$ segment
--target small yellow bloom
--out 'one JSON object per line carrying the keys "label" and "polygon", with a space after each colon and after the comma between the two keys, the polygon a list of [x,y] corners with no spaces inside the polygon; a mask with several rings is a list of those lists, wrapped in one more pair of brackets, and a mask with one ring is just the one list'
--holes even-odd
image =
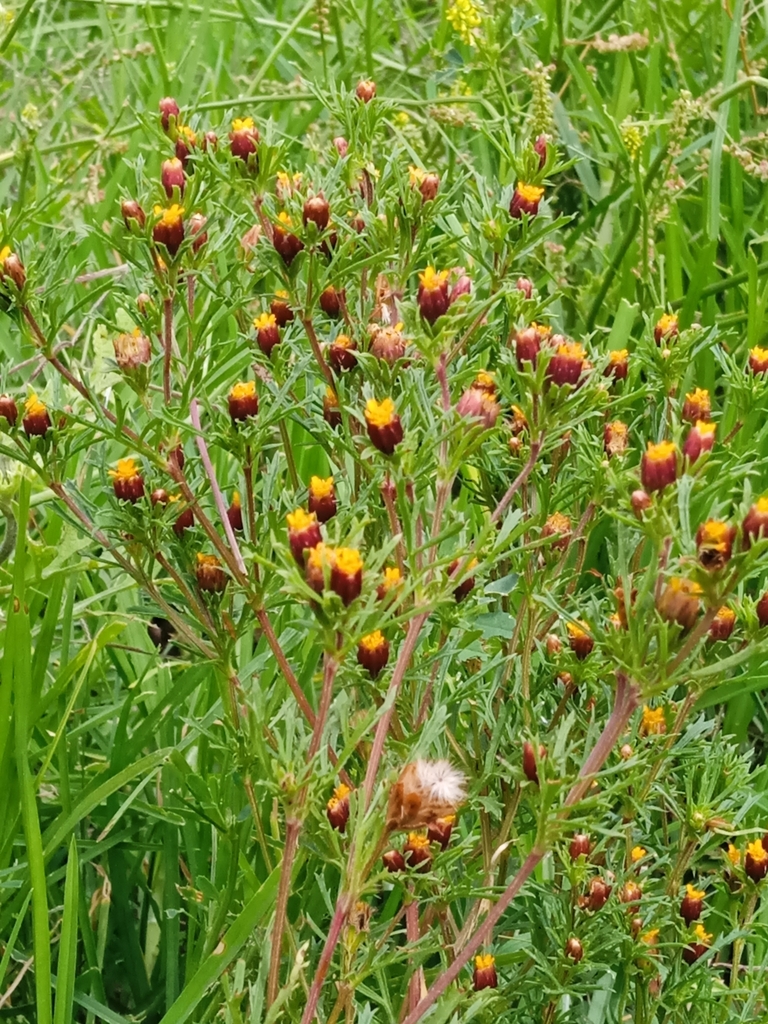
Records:
{"label": "small yellow bloom", "polygon": [[648,705],[644,706],[641,725],[641,733],[646,736],[651,735],[662,735],[666,730],[666,723],[664,710],[663,706],[652,710]]}
{"label": "small yellow bloom", "polygon": [[647,850],[639,845],[634,847],[631,851],[630,856],[632,863],[636,863],[644,858],[647,854]]}
{"label": "small yellow bloom", "polygon": [[703,924],[700,923],[695,926],[694,932],[698,941],[704,945],[708,945],[712,942],[713,935],[707,932]]}
{"label": "small yellow bloom", "polygon": [[177,204],[173,204],[165,209],[159,205],[154,205],[154,213],[161,223],[167,226],[174,226],[182,220],[184,213],[184,208]]}
{"label": "small yellow bloom", "polygon": [[739,866],[741,862],[741,854],[737,847],[733,844],[729,843],[727,853],[728,859],[733,866]]}
{"label": "small yellow bloom", "polygon": [[339,548],[335,550],[334,559],[336,568],[342,573],[346,575],[353,576],[363,569],[363,562],[358,550],[349,548]]}
{"label": "small yellow bloom", "polygon": [[327,478],[321,478],[317,476],[311,476],[310,485],[309,489],[313,497],[317,499],[321,499],[327,497],[333,493],[334,487],[334,481],[332,476]]}
{"label": "small yellow bloom", "polygon": [[230,397],[236,400],[241,400],[253,396],[256,392],[256,386],[255,381],[249,381],[247,382],[240,382],[235,384],[230,391]]}
{"label": "small yellow bloom", "polygon": [[367,401],[365,409],[365,418],[368,423],[377,427],[381,427],[388,426],[393,420],[396,414],[394,403],[391,398],[387,397],[380,402],[372,398]]}
{"label": "small yellow bloom", "polygon": [[108,470],[109,475],[114,479],[118,480],[130,480],[139,474],[136,462],[133,458],[118,459],[117,468]]}
{"label": "small yellow bloom", "polygon": [[466,45],[472,45],[475,31],[481,24],[480,10],[478,5],[472,0],[455,0],[446,12],[446,17],[453,29]]}
{"label": "small yellow bloom", "polygon": [[436,290],[443,287],[447,281],[449,276],[449,271],[445,270],[441,271],[437,271],[433,266],[428,266],[425,271],[419,273],[419,279],[421,284],[425,290],[430,291]]}
{"label": "small yellow bloom", "polygon": [[232,120],[232,130],[235,132],[249,131],[253,130],[254,126],[253,118],[249,117],[244,118],[240,118]]}
{"label": "small yellow bloom", "polygon": [[518,181],[516,191],[522,199],[529,203],[538,203],[543,196],[545,191],[543,187],[527,184],[521,180]]}
{"label": "small yellow bloom", "polygon": [[380,630],[377,630],[361,638],[360,645],[368,651],[376,651],[384,645],[386,644],[386,639]]}
{"label": "small yellow bloom", "polygon": [[263,312],[258,317],[253,320],[254,329],[259,330],[274,326],[276,326],[277,322],[275,315],[267,312]]}
{"label": "small yellow bloom", "polygon": [[286,515],[288,527],[291,532],[298,532],[303,530],[312,525],[316,519],[316,514],[313,512],[307,512],[302,508],[298,508],[293,512]]}
{"label": "small yellow bloom", "polygon": [[693,884],[687,883],[686,886],[686,893],[688,897],[694,900],[703,899],[706,895],[704,891],[697,890]]}

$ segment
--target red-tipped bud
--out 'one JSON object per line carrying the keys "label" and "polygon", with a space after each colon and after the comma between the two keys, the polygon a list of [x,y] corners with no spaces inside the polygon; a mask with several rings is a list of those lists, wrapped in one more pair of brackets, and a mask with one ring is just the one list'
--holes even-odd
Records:
{"label": "red-tipped bud", "polygon": [[320,523],[325,523],[336,515],[337,507],[333,477],[323,478],[312,476],[310,481],[308,503],[309,512],[314,513]]}
{"label": "red-tipped bud", "polygon": [[265,356],[270,357],[274,348],[281,342],[280,332],[277,323],[276,317],[271,313],[263,313],[253,321],[256,332],[256,338],[259,348]]}
{"label": "red-tipped bud", "polygon": [[603,434],[604,442],[604,449],[609,458],[615,456],[624,454],[628,446],[628,428],[626,424],[621,421],[617,420],[605,425]]}
{"label": "red-tipped bud", "polygon": [[437,843],[443,851],[448,847],[455,822],[455,815],[450,815],[445,817],[436,819],[429,824],[427,830],[427,837],[430,843]]}
{"label": "red-tipped bud", "polygon": [[[464,564],[462,574],[465,578],[454,588],[453,593],[455,599],[457,603],[463,601],[474,588],[475,584],[475,578],[471,575],[467,576],[478,563],[477,559],[473,558]],[[448,573],[449,577],[453,577],[456,573],[461,563],[460,560],[454,560],[449,567]]]}
{"label": "red-tipped bud", "polygon": [[331,365],[338,374],[344,370],[352,370],[357,366],[356,345],[354,341],[345,334],[339,334],[329,346],[328,351],[328,358]]}
{"label": "red-tipped bud", "polygon": [[547,377],[553,383],[559,386],[577,384],[584,368],[586,355],[584,348],[578,343],[564,342],[558,346],[547,367]]}
{"label": "red-tipped bud", "polygon": [[750,508],[742,523],[742,537],[744,549],[748,549],[755,540],[768,538],[768,497],[761,497]]}
{"label": "red-tipped bud", "polygon": [[[164,132],[167,133],[178,123],[180,109],[175,99],[171,97],[165,97],[159,101],[158,105],[161,118],[161,124]],[[171,124],[171,118],[174,118],[174,125]]]}
{"label": "red-tipped bud", "polygon": [[401,852],[396,850],[390,850],[383,854],[382,859],[384,866],[389,873],[397,873],[402,872],[405,868],[405,861]]}
{"label": "red-tipped bud", "polygon": [[345,158],[348,152],[348,141],[342,136],[337,136],[332,141],[337,153],[342,159]]}
{"label": "red-tipped bud", "polygon": [[351,790],[345,784],[340,784],[334,791],[333,796],[328,800],[326,811],[330,826],[344,835],[350,813],[350,802],[349,798]]}
{"label": "red-tipped bud", "polygon": [[764,879],[768,873],[768,853],[760,840],[756,840],[748,844],[744,865],[745,872],[752,881],[757,883]]}
{"label": "red-tipped bud", "polygon": [[735,529],[726,522],[710,519],[698,527],[696,535],[696,544],[699,561],[704,568],[710,571],[716,571],[722,569],[731,559],[733,541],[735,537]]}
{"label": "red-tipped bud", "polygon": [[661,344],[662,341],[670,341],[679,335],[679,326],[677,314],[663,314],[655,326],[654,331],[654,338],[657,344]]}
{"label": "red-tipped bud", "polygon": [[144,481],[133,457],[119,460],[115,469],[109,470],[109,474],[112,479],[115,497],[119,500],[135,503],[144,496]]}
{"label": "red-tipped bud", "polygon": [[656,444],[649,442],[641,462],[641,480],[644,490],[650,492],[660,490],[674,483],[677,477],[677,450],[675,444],[666,440]]}
{"label": "red-tipped bud", "polygon": [[602,877],[593,877],[590,882],[588,897],[588,908],[593,911],[599,911],[607,902],[611,894],[612,888]]}
{"label": "red-tipped bud", "polygon": [[427,836],[411,832],[404,846],[403,852],[407,865],[420,873],[425,873],[430,870],[432,861],[432,854]]}
{"label": "red-tipped bud", "polygon": [[243,529],[243,512],[239,494],[236,490],[233,495],[232,503],[227,510],[227,517],[233,530],[241,533]]}
{"label": "red-tipped bud", "polygon": [[186,530],[190,529],[194,524],[194,516],[191,508],[187,508],[178,515],[173,524],[173,531],[178,537],[182,537]]}
{"label": "red-tipped bud", "polygon": [[522,370],[525,363],[530,363],[535,367],[541,346],[543,340],[549,336],[549,330],[534,323],[527,328],[515,334],[515,352],[518,365]]}
{"label": "red-tipped bud", "polygon": [[398,324],[394,327],[375,327],[372,332],[370,351],[375,357],[386,362],[391,366],[404,357],[406,349],[406,343]]}
{"label": "red-tipped bud", "polygon": [[476,419],[480,421],[484,429],[490,429],[494,426],[500,412],[500,407],[494,395],[483,389],[472,385],[463,393],[455,409],[459,415],[468,419]]}
{"label": "red-tipped bud", "polygon": [[754,375],[764,375],[768,370],[768,349],[757,346],[750,349],[748,364],[750,372]]}
{"label": "red-tipped bud", "polygon": [[202,592],[221,593],[227,587],[228,577],[219,560],[216,556],[198,553],[195,570],[197,583]]}
{"label": "red-tipped bud", "polygon": [[362,588],[363,570],[363,562],[358,551],[350,548],[336,548],[333,553],[330,577],[330,587],[341,599],[346,607],[359,596]]}
{"label": "red-tipped bud", "polygon": [[551,633],[547,635],[545,643],[548,657],[556,657],[560,655],[562,651],[562,641],[554,634]]}
{"label": "red-tipped bud", "polygon": [[679,577],[672,577],[663,590],[657,602],[657,608],[660,614],[665,620],[676,623],[684,629],[690,629],[695,623],[700,610],[701,587],[693,581]]}
{"label": "red-tipped bud", "polygon": [[768,624],[768,591],[761,596],[756,605],[756,613],[760,627],[765,628]]}
{"label": "red-tipped bud", "polygon": [[547,753],[546,748],[541,744],[538,749],[538,760],[537,758],[534,746],[530,741],[525,741],[523,745],[523,754],[522,761],[523,773],[529,781],[539,785],[539,778],[537,766],[537,759],[539,762],[546,759]]}
{"label": "red-tipped bud", "polygon": [[371,442],[378,450],[387,455],[391,455],[397,446],[402,442],[404,434],[401,422],[391,398],[385,398],[380,402],[372,398],[367,401],[364,412],[368,435]]}
{"label": "red-tipped bud", "polygon": [[584,833],[575,833],[572,839],[569,848],[570,859],[575,862],[580,856],[589,857],[591,850],[591,842],[589,836]]}
{"label": "red-tipped bud", "polygon": [[184,239],[185,233],[185,228],[183,219],[184,209],[177,204],[172,204],[167,210],[159,206],[154,206],[154,213],[156,220],[153,230],[153,239],[155,243],[164,245],[171,257],[175,256]]}
{"label": "red-tipped bud", "polygon": [[183,168],[186,170],[187,163],[193,149],[197,148],[197,138],[193,129],[186,126],[180,126],[178,129],[178,135],[175,145],[175,156],[181,163]]}
{"label": "red-tipped bud", "polygon": [[567,628],[569,645],[578,660],[583,660],[587,658],[594,648],[594,640],[582,625],[571,622],[567,622]]}
{"label": "red-tipped bud", "polygon": [[641,520],[644,512],[651,508],[652,504],[652,500],[649,494],[643,490],[639,489],[632,492],[630,501],[635,517]]}
{"label": "red-tipped bud", "polygon": [[27,436],[43,436],[51,427],[51,420],[46,406],[38,398],[33,392],[25,403],[24,415],[22,421],[23,428]]}
{"label": "red-tipped bud", "polygon": [[705,389],[696,388],[693,392],[686,394],[682,412],[682,419],[694,425],[698,421],[708,421],[711,417],[711,402],[709,391]]}
{"label": "red-tipped bud", "polygon": [[130,374],[151,361],[151,345],[148,337],[137,328],[133,332],[121,334],[113,339],[113,345],[115,360],[120,370]]}
{"label": "red-tipped bud", "polygon": [[278,327],[282,328],[295,319],[294,313],[283,296],[284,293],[279,293],[270,305],[270,312],[275,316]]}
{"label": "red-tipped bud", "polygon": [[321,192],[316,195],[307,199],[304,204],[302,219],[305,226],[311,221],[316,225],[318,231],[323,231],[327,228],[330,218],[330,210],[328,202],[323,193]]}
{"label": "red-tipped bud", "polygon": [[376,96],[376,83],[371,80],[362,80],[356,85],[355,93],[358,99],[362,102],[367,104]]}
{"label": "red-tipped bud", "polygon": [[569,546],[571,538],[571,522],[569,517],[559,512],[555,512],[548,517],[542,529],[542,537],[547,539],[554,538],[550,546],[552,550],[565,550]]}
{"label": "red-tipped bud", "polygon": [[539,170],[543,169],[547,161],[548,149],[548,140],[544,134],[540,134],[534,142],[533,148],[539,157]]}
{"label": "red-tipped bud", "polygon": [[695,931],[697,941],[691,943],[683,949],[682,954],[684,960],[687,964],[691,965],[705,955],[709,950],[713,936],[707,932],[703,924],[697,924]]}
{"label": "red-tipped bud", "polygon": [[304,248],[304,244],[294,233],[287,229],[291,224],[290,217],[283,212],[279,216],[279,223],[273,227],[273,245],[287,267],[290,266],[296,257]]}
{"label": "red-tipped bud", "polygon": [[530,278],[521,276],[517,279],[516,286],[516,290],[522,293],[525,299],[530,299],[533,291],[533,283]]}
{"label": "red-tipped bud", "polygon": [[189,232],[190,236],[193,240],[192,244],[193,252],[197,253],[208,240],[208,235],[205,229],[207,223],[207,219],[201,212],[196,212],[190,217],[189,224]]}
{"label": "red-tipped bud", "polygon": [[5,419],[8,427],[14,427],[18,420],[18,407],[14,399],[6,394],[0,397],[0,419]]}
{"label": "red-tipped bud", "polygon": [[320,527],[314,512],[308,513],[300,508],[287,515],[288,531],[288,537],[292,555],[299,565],[304,565],[304,552],[313,549],[322,542]]}
{"label": "red-tipped bud", "polygon": [[540,202],[544,194],[544,189],[538,186],[527,184],[519,180],[510,203],[509,212],[513,219],[521,219],[524,214],[533,218],[538,212]]}
{"label": "red-tipped bud", "polygon": [[360,665],[367,670],[370,676],[375,679],[386,665],[389,659],[390,646],[387,640],[380,631],[376,630],[372,633],[363,637],[358,647],[357,654],[357,660]]}
{"label": "red-tipped bud", "polygon": [[153,507],[159,505],[165,507],[170,501],[170,497],[167,491],[161,487],[151,492],[150,497],[150,502]]}
{"label": "red-tipped bud", "polygon": [[251,117],[233,120],[230,135],[230,150],[233,157],[247,163],[257,152],[259,140],[259,134]]}
{"label": "red-tipped bud", "polygon": [[722,606],[718,611],[709,629],[709,636],[712,641],[724,641],[730,638],[735,626],[736,616],[732,609],[726,606]]}
{"label": "red-tipped bud", "polygon": [[498,978],[495,963],[495,958],[489,954],[483,954],[475,957],[473,976],[473,987],[474,991],[480,991],[484,989],[498,987]]}
{"label": "red-tipped bud", "polygon": [[6,246],[0,250],[0,281],[10,280],[20,292],[26,284],[26,271],[23,264],[17,254],[11,251],[10,247]]}
{"label": "red-tipped bud", "polygon": [[582,960],[584,953],[583,946],[579,939],[575,937],[570,937],[567,941],[564,950],[566,956],[576,963],[580,962]]}
{"label": "red-tipped bud", "polygon": [[338,398],[332,389],[329,386],[326,390],[323,401],[323,418],[333,430],[342,424],[342,418],[339,405]]}
{"label": "red-tipped bud", "polygon": [[472,290],[472,279],[462,271],[450,291],[449,298],[449,306],[453,305],[462,295],[470,295]]}
{"label": "red-tipped bud", "polygon": [[630,880],[625,883],[622,888],[619,897],[622,904],[627,905],[630,912],[636,912],[642,897],[642,891],[639,885],[634,881]]}
{"label": "red-tipped bud", "polygon": [[218,137],[215,132],[209,130],[204,133],[202,141],[202,148],[205,153],[209,150],[214,151],[218,150]]}
{"label": "red-tipped bud", "polygon": [[434,200],[439,192],[440,180],[438,175],[434,173],[425,173],[418,187],[424,202],[429,202]]}
{"label": "red-tipped bud", "polygon": [[139,229],[143,229],[146,222],[146,216],[144,211],[140,204],[134,199],[126,199],[121,202],[121,211],[126,227],[131,231],[133,223],[137,225]]}
{"label": "red-tipped bud", "polygon": [[420,283],[417,295],[417,302],[421,316],[431,325],[448,310],[449,304],[448,279],[449,271],[436,271],[434,267],[428,266],[419,276]]}
{"label": "red-tipped bud", "polygon": [[690,463],[695,463],[702,453],[710,451],[714,445],[715,435],[715,424],[700,420],[692,426],[683,444],[683,453]]}
{"label": "red-tipped bud", "polygon": [[341,311],[341,306],[340,295],[333,285],[328,285],[321,294],[319,300],[319,304],[324,313],[331,319],[337,319]]}
{"label": "red-tipped bud", "polygon": [[228,394],[228,410],[233,423],[241,422],[257,415],[259,406],[255,381],[236,383]]}
{"label": "red-tipped bud", "polygon": [[163,162],[161,170],[161,182],[169,199],[173,198],[174,188],[179,189],[179,195],[183,196],[185,185],[185,175],[182,163],[180,159],[174,157]]}
{"label": "red-tipped bud", "polygon": [[381,601],[386,599],[398,590],[402,582],[402,575],[398,567],[386,567],[384,571],[384,575],[383,582],[377,587],[377,598]]}
{"label": "red-tipped bud", "polygon": [[686,924],[689,926],[702,915],[703,903],[705,896],[705,892],[696,889],[694,885],[686,884],[686,894],[683,898],[680,908],[680,913]]}
{"label": "red-tipped bud", "polygon": [[612,350],[609,354],[609,360],[604,372],[604,377],[611,377],[616,380],[622,380],[626,379],[628,372],[629,353],[627,349],[621,349],[619,350]]}

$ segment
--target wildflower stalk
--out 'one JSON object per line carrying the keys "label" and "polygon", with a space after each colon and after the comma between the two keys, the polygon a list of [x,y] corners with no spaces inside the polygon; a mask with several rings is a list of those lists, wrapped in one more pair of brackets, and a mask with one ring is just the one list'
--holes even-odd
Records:
{"label": "wildflower stalk", "polygon": [[171,363],[173,339],[173,300],[171,296],[165,296],[163,301],[163,394],[166,405],[171,404]]}

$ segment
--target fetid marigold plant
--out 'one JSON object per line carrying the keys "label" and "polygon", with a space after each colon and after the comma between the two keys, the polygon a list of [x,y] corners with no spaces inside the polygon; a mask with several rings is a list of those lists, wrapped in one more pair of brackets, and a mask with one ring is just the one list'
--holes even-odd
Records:
{"label": "fetid marigold plant", "polygon": [[[8,229],[0,262],[5,330],[23,335],[36,381],[8,372],[0,404],[1,454],[20,468],[14,614],[22,614],[24,547],[35,548],[35,496],[54,495],[58,515],[91,541],[115,588],[135,583],[135,615],[158,650],[151,679],[112,707],[117,738],[141,704],[145,739],[170,715],[184,718],[183,740],[152,762],[173,780],[168,806],[145,788],[135,796],[157,820],[162,876],[143,875],[135,906],[121,894],[118,914],[155,921],[163,971],[184,975],[209,1008],[193,1019],[324,1021],[512,1020],[686,1020],[687,1007],[714,1006],[710,1020],[762,1020],[768,827],[764,771],[730,739],[717,708],[759,674],[767,643],[768,476],[757,455],[768,398],[768,353],[646,293],[645,305],[607,329],[575,316],[569,285],[546,264],[570,236],[563,200],[576,186],[571,159],[557,136],[521,127],[512,142],[501,132],[502,181],[470,168],[422,166],[393,126],[393,107],[370,80],[327,96],[328,141],[294,164],[272,124],[242,108],[221,125],[167,98],[147,124],[156,159],[136,163],[133,189],[116,198],[93,282],[109,280],[99,304],[67,338],[56,262]],[[117,809],[107,829],[74,837],[95,867],[111,842],[130,843]],[[448,18],[467,44],[481,24],[480,7],[454,4]],[[153,1021],[161,1016],[132,978],[123,1009]],[[189,858],[179,857],[178,834],[195,822],[208,836]],[[111,800],[95,774],[83,800]],[[140,741],[126,746],[125,768],[145,755]]]}

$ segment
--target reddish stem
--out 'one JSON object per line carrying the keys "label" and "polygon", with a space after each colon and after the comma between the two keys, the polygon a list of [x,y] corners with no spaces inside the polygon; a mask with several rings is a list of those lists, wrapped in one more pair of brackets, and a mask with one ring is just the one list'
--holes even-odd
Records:
{"label": "reddish stem", "polygon": [[331,963],[334,952],[349,912],[350,902],[350,896],[343,892],[339,897],[319,963],[310,990],[300,1024],[310,1024],[315,1015],[321,989]]}

